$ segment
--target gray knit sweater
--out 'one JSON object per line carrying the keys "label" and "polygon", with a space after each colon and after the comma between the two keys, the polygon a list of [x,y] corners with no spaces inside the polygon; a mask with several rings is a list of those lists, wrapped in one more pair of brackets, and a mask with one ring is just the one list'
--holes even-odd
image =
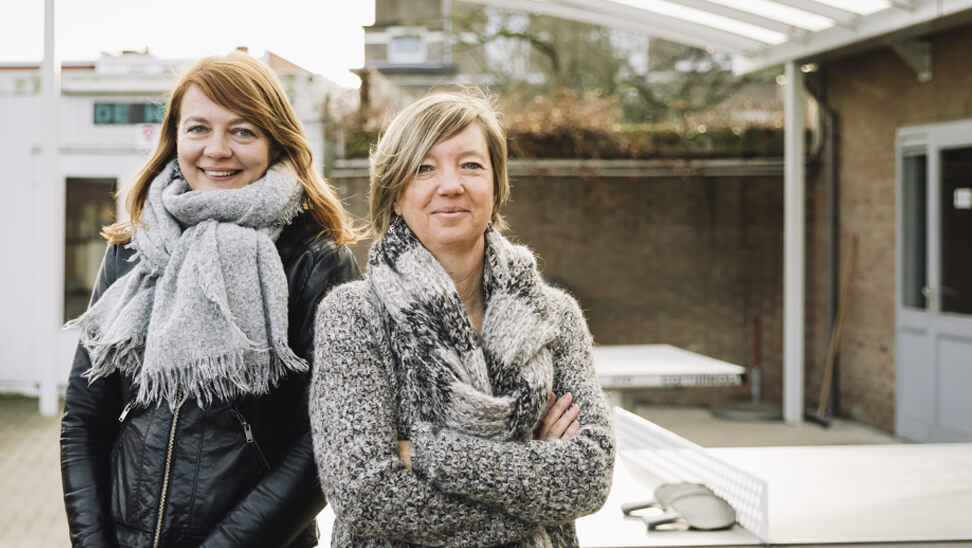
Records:
{"label": "gray knit sweater", "polygon": [[[614,459],[614,443],[609,411],[592,367],[591,338],[578,303],[561,291],[543,285],[541,294],[559,327],[550,345],[554,366],[553,391],[559,395],[570,391],[581,410],[582,429],[570,440],[497,441],[466,434],[437,423],[406,424],[402,418],[414,404],[400,385],[400,374],[388,336],[387,313],[368,280],[349,283],[332,291],[320,305],[317,316],[315,365],[311,388],[311,421],[320,480],[336,516],[331,546],[402,546],[408,544],[439,546],[578,546],[572,520],[600,509],[610,488]],[[398,455],[397,440],[411,438],[413,471],[406,469]]]}

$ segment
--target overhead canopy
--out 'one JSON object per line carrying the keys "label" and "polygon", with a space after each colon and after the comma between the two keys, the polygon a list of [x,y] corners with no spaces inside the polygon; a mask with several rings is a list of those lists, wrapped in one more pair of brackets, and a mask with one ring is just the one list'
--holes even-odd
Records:
{"label": "overhead canopy", "polygon": [[881,39],[905,29],[914,28],[972,8],[972,0],[463,0],[518,11],[529,12],[637,32],[679,43],[732,54],[735,73],[747,73],[793,61],[809,61],[822,54]]}
{"label": "overhead canopy", "polygon": [[785,92],[784,214],[783,411],[785,421],[794,425],[803,421],[805,207],[804,92],[802,64],[877,44],[891,46],[923,82],[931,78],[931,47],[920,40],[921,34],[972,19],[972,0],[463,0],[518,11],[524,11],[642,33],[678,43],[731,54],[735,73],[745,73],[783,65],[786,85]]}

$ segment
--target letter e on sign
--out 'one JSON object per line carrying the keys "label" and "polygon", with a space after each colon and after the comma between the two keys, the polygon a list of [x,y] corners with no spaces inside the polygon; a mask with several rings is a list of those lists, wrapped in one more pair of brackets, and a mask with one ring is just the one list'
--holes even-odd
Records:
{"label": "letter e on sign", "polygon": [[135,137],[135,148],[141,150],[151,150],[157,142],[160,128],[160,124],[152,124],[144,123],[134,125]]}

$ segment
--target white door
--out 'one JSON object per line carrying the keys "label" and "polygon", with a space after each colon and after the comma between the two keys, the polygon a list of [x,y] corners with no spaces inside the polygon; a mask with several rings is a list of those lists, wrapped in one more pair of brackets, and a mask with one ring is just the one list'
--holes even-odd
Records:
{"label": "white door", "polygon": [[954,122],[899,130],[898,137],[896,348],[896,435],[910,440],[923,442],[972,441],[972,119]]}

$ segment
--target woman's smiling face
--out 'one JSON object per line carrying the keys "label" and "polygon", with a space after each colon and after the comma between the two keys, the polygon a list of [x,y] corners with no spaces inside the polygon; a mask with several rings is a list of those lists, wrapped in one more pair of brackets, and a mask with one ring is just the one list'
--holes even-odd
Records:
{"label": "woman's smiling face", "polygon": [[264,132],[248,121],[212,101],[195,85],[186,91],[181,103],[177,143],[178,163],[184,177],[192,189],[203,191],[241,188],[261,178],[266,172],[271,162],[271,142]]}
{"label": "woman's smiling face", "polygon": [[394,212],[401,216],[423,244],[435,255],[438,251],[448,249],[473,249],[482,238],[492,214],[494,178],[487,143],[482,129],[474,123],[454,136],[435,145],[424,158],[418,170],[394,205]]}

